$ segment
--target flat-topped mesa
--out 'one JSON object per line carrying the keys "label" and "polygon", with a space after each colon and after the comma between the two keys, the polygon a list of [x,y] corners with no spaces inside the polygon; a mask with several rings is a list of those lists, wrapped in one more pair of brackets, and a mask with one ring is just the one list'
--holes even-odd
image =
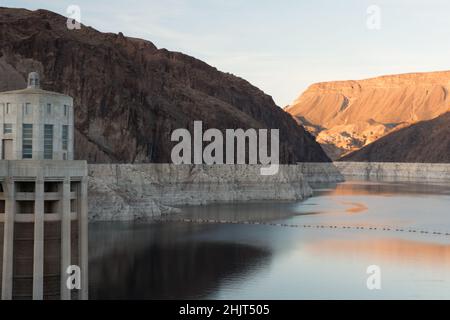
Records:
{"label": "flat-topped mesa", "polygon": [[335,159],[349,152],[356,150],[381,137],[392,131],[420,121],[432,119],[448,111],[450,104],[450,98],[448,94],[450,87],[450,71],[443,72],[415,73],[385,76],[362,80],[325,82],[313,84],[289,106],[285,110],[297,118],[299,122],[308,126],[317,137],[317,141],[328,151],[328,155]]}
{"label": "flat-topped mesa", "polygon": [[[344,80],[321,82],[315,83],[309,86],[305,93],[317,91],[332,92],[344,92],[359,91],[363,88],[378,88],[387,87],[392,88],[397,86],[402,87],[406,85],[422,86],[437,85],[450,86],[450,71],[438,71],[440,72],[416,73],[411,73],[392,75],[387,75],[365,79],[359,80]],[[288,107],[290,107],[296,104],[294,103]]]}

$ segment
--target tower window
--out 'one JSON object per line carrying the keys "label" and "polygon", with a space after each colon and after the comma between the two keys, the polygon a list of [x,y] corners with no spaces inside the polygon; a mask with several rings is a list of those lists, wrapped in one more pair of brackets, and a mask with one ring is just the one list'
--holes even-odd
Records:
{"label": "tower window", "polygon": [[25,103],[24,105],[24,109],[23,113],[27,115],[31,113],[31,104],[29,103]]}
{"label": "tower window", "polygon": [[3,133],[6,134],[11,134],[12,132],[12,124],[8,123],[5,123],[3,129]]}
{"label": "tower window", "polygon": [[66,116],[66,118],[69,114],[69,106],[68,105],[64,105],[64,116]]}
{"label": "tower window", "polygon": [[47,104],[46,109],[47,114],[51,114],[51,104]]}
{"label": "tower window", "polygon": [[23,124],[22,131],[22,158],[25,159],[32,159],[32,147],[33,129],[33,125],[31,124]]}
{"label": "tower window", "polygon": [[62,149],[67,151],[68,149],[68,125],[63,125],[62,128]]}
{"label": "tower window", "polygon": [[53,157],[53,125],[45,124],[44,127],[44,159],[50,159],[50,161]]}
{"label": "tower window", "polygon": [[8,114],[10,113],[11,105],[10,103],[6,103],[6,108],[5,113]]}

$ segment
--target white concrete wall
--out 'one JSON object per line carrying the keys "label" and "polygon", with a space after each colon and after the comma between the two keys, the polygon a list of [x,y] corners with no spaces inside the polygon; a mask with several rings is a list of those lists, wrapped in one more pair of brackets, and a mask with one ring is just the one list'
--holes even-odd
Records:
{"label": "white concrete wall", "polygon": [[450,181],[450,164],[410,163],[371,162],[334,162],[334,164],[341,173],[348,179],[356,178],[357,179],[376,179],[393,180],[422,181]]}
{"label": "white concrete wall", "polygon": [[45,178],[53,178],[61,180],[64,177],[82,178],[87,176],[87,162],[83,160],[61,161],[63,160],[10,160],[12,161],[0,160],[0,180],[10,177],[20,178],[24,179],[28,178],[32,180],[38,176],[42,176]]}
{"label": "white concrete wall", "polygon": [[[71,97],[38,89],[25,89],[15,91],[0,93],[0,158],[2,159],[2,144],[3,139],[13,139],[13,152],[15,160],[22,160],[22,124],[33,124],[33,160],[40,160],[44,159],[44,124],[53,124],[53,160],[63,160],[63,154],[66,153],[66,160],[73,160],[74,122],[73,100]],[[64,151],[62,148],[62,125],[69,125],[68,150]],[[3,130],[5,122],[13,124],[13,133],[4,135]],[[24,113],[25,103],[30,103],[31,107],[29,114]],[[64,105],[69,106],[68,114],[64,116]],[[6,113],[6,103],[10,103],[10,108],[9,113]],[[47,113],[47,104],[51,104],[51,113]]]}
{"label": "white concrete wall", "polygon": [[278,174],[271,176],[261,176],[260,171],[261,166],[253,165],[215,165],[211,166],[203,165],[141,164],[89,164],[89,212],[91,220],[138,220],[176,211],[172,206],[191,205],[199,205],[217,202],[274,201],[291,201],[300,200],[310,196],[312,192],[308,182],[327,181],[335,182],[344,180],[342,176],[331,163],[327,164],[281,165]]}

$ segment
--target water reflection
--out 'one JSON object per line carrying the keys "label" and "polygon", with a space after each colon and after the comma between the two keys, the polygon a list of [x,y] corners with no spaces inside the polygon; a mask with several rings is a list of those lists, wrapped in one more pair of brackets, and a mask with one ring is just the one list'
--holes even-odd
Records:
{"label": "water reflection", "polygon": [[351,181],[353,180],[346,181],[345,183],[333,184],[315,183],[313,186],[317,194],[350,195],[371,195],[390,196],[409,195],[413,194],[422,195],[436,195],[434,194],[450,195],[450,183],[441,182],[425,183],[427,182],[422,183],[415,181],[410,182],[388,181],[382,181],[373,179],[371,180],[361,181],[357,180]]}
{"label": "water reflection", "polygon": [[246,221],[270,221],[288,218],[294,215],[301,214],[297,209],[297,203],[289,202],[259,202],[255,203],[249,203],[213,204],[206,206],[191,206],[181,207],[182,213],[172,217],[174,219],[184,218],[196,220],[201,219],[206,219],[219,221],[222,220],[239,222]]}
{"label": "water reflection", "polygon": [[374,237],[367,239],[360,239],[357,241],[348,241],[348,239],[326,239],[322,241],[316,241],[305,244],[304,250],[311,254],[316,254],[340,256],[346,255],[350,252],[354,255],[369,257],[377,261],[381,264],[386,263],[395,264],[399,265],[413,263],[419,265],[431,267],[436,266],[450,266],[450,245],[440,243],[420,242],[422,241],[393,238],[378,238]]}
{"label": "water reflection", "polygon": [[353,214],[360,213],[365,211],[369,208],[367,206],[362,203],[341,201],[343,202],[340,203],[350,206],[346,209],[346,212]]}
{"label": "water reflection", "polygon": [[223,281],[230,278],[245,278],[247,274],[262,266],[270,257],[270,252],[264,249],[235,243],[217,243],[197,241],[189,236],[190,232],[200,233],[212,227],[187,226],[178,224],[137,226],[126,224],[115,225],[116,229],[120,234],[119,238],[112,239],[101,235],[109,234],[110,226],[103,224],[92,225],[93,234],[92,241],[93,253],[99,255],[91,259],[90,268],[91,283],[90,288],[91,299],[181,299],[204,298],[209,294],[217,290]]}
{"label": "water reflection", "polygon": [[[115,223],[90,225],[90,298],[152,298],[259,299],[333,299],[450,298],[450,237],[441,235],[359,230],[290,228],[266,225],[226,224],[190,224],[173,222],[154,224],[131,224]],[[450,231],[450,194],[448,185],[436,185],[355,181],[336,185],[320,185],[314,196],[302,202],[292,203],[219,204],[200,207],[184,207],[176,219],[181,218],[235,221],[273,221],[286,224],[323,224],[362,226],[394,226],[403,229],[411,228]],[[383,277],[383,291],[369,291],[366,286],[366,268],[373,264],[380,265]]]}

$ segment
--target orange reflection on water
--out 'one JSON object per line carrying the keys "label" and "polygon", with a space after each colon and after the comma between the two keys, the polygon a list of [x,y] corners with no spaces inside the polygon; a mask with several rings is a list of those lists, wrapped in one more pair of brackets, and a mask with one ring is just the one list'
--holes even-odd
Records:
{"label": "orange reflection on water", "polygon": [[412,240],[397,239],[389,238],[387,239],[380,239],[324,240],[311,243],[305,244],[303,248],[309,251],[321,254],[325,253],[343,256],[356,255],[363,255],[379,261],[397,262],[399,263],[406,262],[410,263],[412,261],[418,264],[433,266],[439,265],[444,266],[450,266],[450,245],[445,244],[421,242]]}
{"label": "orange reflection on water", "polygon": [[[369,182],[365,184],[361,183],[357,183],[345,182],[346,183],[341,183],[337,185],[334,189],[330,190],[329,195],[331,196],[354,195],[374,195],[374,194],[382,196],[391,196],[394,194],[389,191],[386,185],[384,185],[373,183],[369,183]],[[391,186],[390,189],[395,189],[395,186]]]}
{"label": "orange reflection on water", "polygon": [[356,213],[360,213],[368,210],[368,207],[362,203],[352,202],[341,201],[342,204],[352,206],[348,208],[347,207],[346,212],[349,213],[354,214]]}
{"label": "orange reflection on water", "polygon": [[450,191],[447,184],[444,189],[443,186],[439,184],[420,183],[416,182],[412,183],[399,182],[381,183],[368,181],[366,182],[357,181],[359,182],[346,181],[346,182],[337,184],[335,188],[328,191],[328,194],[332,196],[353,195],[367,195],[372,196],[374,195],[387,197],[396,196],[404,194],[410,195],[413,194],[421,195],[434,194],[442,194],[449,195]]}

